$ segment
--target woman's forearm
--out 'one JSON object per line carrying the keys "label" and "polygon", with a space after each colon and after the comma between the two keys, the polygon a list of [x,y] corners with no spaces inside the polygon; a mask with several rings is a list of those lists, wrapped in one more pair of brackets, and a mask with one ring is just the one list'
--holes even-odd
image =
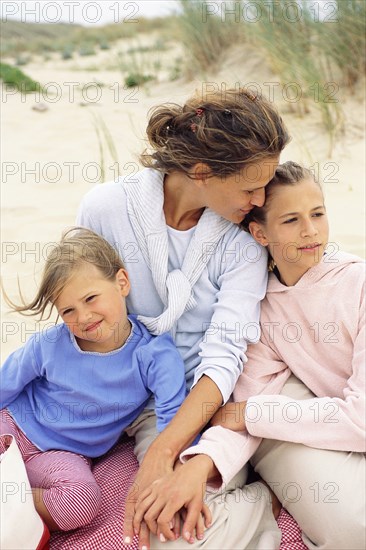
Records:
{"label": "woman's forearm", "polygon": [[171,458],[174,461],[178,456],[180,452],[190,444],[201,430],[209,421],[213,415],[222,404],[222,395],[216,384],[208,376],[203,376],[193,388],[168,426],[157,438],[151,445],[149,450],[157,452]]}

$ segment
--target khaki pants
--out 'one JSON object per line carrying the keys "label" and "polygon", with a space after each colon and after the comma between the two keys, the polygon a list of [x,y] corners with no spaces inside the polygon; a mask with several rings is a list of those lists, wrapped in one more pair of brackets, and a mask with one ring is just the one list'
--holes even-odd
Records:
{"label": "khaki pants", "polygon": [[[293,516],[299,524],[303,532],[302,538],[309,549],[356,550],[366,548],[365,533],[366,512],[365,507],[365,457],[363,453],[352,453],[311,448],[303,445],[266,439],[262,442],[251,461],[256,470],[271,487],[285,507]],[[308,399],[314,397],[307,387],[292,375],[285,385],[281,393],[296,399]]]}
{"label": "khaki pants", "polygon": [[[279,548],[281,537],[281,533],[273,516],[271,498],[268,489],[260,482],[245,485],[247,478],[247,470],[245,466],[225,488],[215,492],[206,491],[206,502],[210,508],[212,515],[212,526],[205,531],[204,539],[190,544],[183,539],[172,542],[161,543],[156,537],[151,535],[151,549],[172,550],[198,549],[217,550],[275,550]],[[156,426],[156,419],[154,411],[146,409],[126,431],[128,435],[135,437],[135,453],[140,464],[149,446],[157,435]]]}
{"label": "khaki pants", "polygon": [[158,435],[158,432],[156,426],[156,416],[153,409],[144,409],[137,419],[128,427],[125,430],[128,436],[135,438],[135,443],[134,452],[140,465],[150,445]]}

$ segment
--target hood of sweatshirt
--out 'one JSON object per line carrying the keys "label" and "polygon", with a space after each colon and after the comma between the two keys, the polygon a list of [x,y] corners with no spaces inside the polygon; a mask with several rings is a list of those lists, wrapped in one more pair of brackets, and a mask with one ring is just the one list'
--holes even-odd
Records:
{"label": "hood of sweatshirt", "polygon": [[338,276],[345,269],[352,264],[363,264],[363,271],[365,271],[365,260],[359,257],[342,251],[325,253],[321,261],[316,265],[308,270],[299,280],[294,286],[287,286],[282,284],[274,273],[270,273],[267,290],[267,294],[271,293],[288,292],[294,289],[307,288],[323,280],[328,282],[331,279]]}

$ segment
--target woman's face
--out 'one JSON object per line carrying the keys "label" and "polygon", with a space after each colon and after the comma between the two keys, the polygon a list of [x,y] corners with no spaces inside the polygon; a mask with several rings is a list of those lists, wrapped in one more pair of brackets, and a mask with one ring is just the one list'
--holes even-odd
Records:
{"label": "woman's face", "polygon": [[254,237],[262,244],[268,248],[276,264],[281,276],[281,280],[287,285],[294,285],[308,269],[317,264],[321,259],[328,241],[329,233],[328,221],[324,203],[324,198],[320,187],[311,177],[292,185],[276,185],[269,199],[266,220],[265,224],[250,223],[250,229]]}
{"label": "woman's face", "polygon": [[237,173],[226,177],[214,176],[207,179],[207,183],[205,187],[205,206],[211,209],[224,218],[236,224],[242,222],[245,216],[251,211],[254,206],[263,206],[265,199],[265,187],[272,178],[278,165],[279,161],[278,157],[270,157],[244,167]]}

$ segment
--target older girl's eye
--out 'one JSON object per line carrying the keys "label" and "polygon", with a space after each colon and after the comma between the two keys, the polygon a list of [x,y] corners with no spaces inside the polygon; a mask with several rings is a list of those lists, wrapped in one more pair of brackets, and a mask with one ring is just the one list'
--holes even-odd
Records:
{"label": "older girl's eye", "polygon": [[89,302],[93,300],[96,296],[97,295],[92,295],[86,298],[86,302]]}

